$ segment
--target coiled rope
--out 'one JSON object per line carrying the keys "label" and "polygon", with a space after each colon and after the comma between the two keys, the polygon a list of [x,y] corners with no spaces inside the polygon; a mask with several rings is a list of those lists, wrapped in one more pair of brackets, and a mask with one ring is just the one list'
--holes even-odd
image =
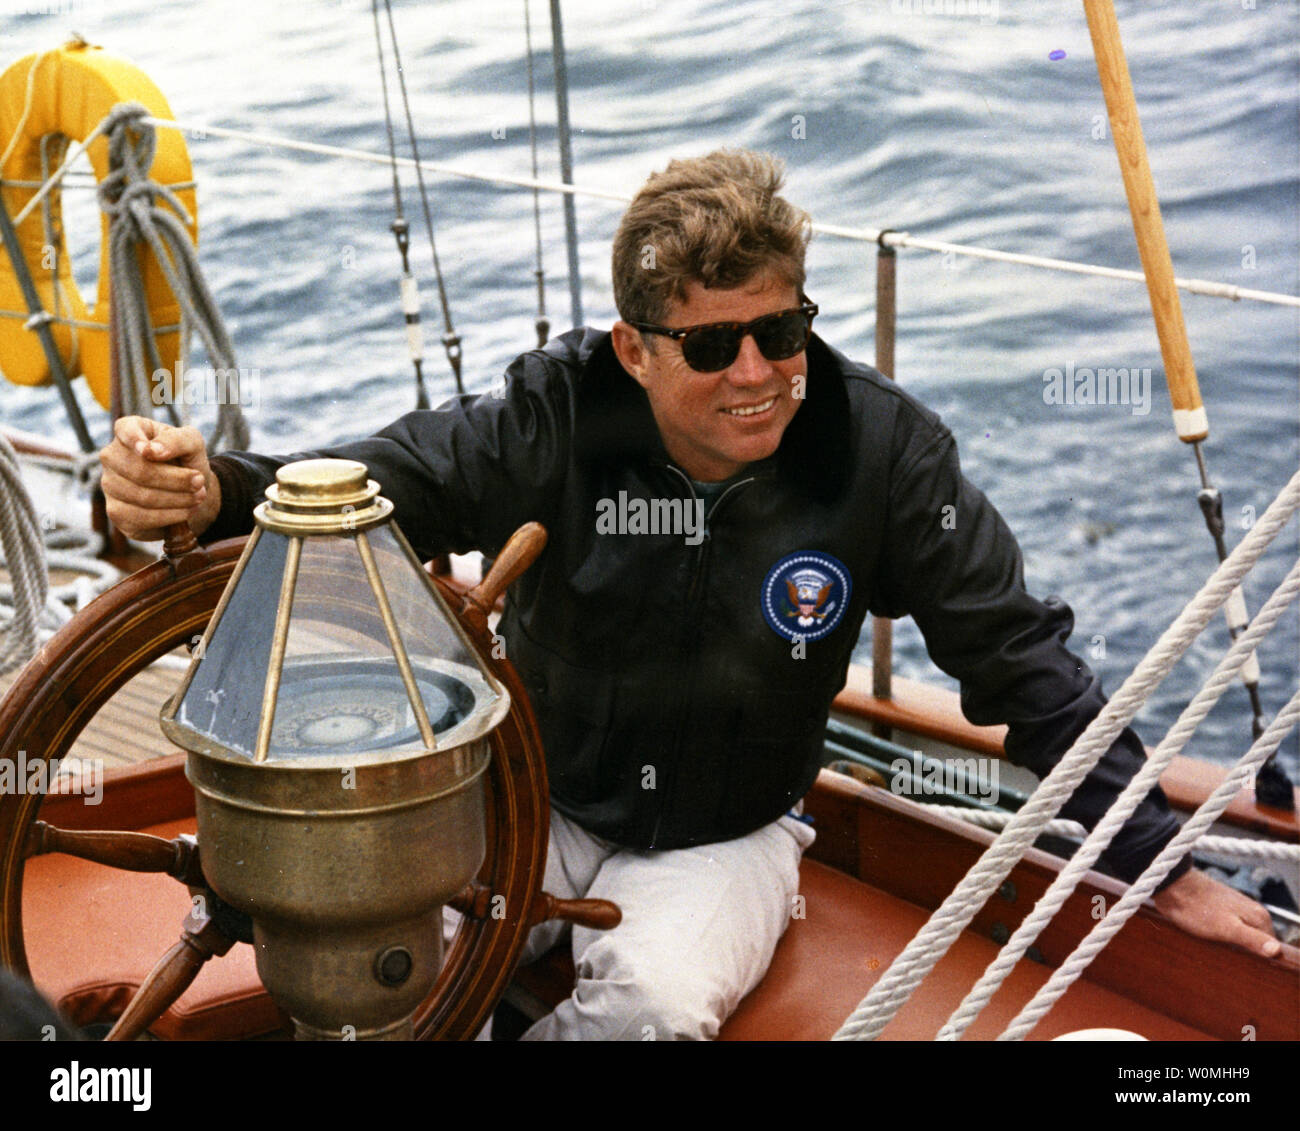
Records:
{"label": "coiled rope", "polygon": [[[1208,622],[1300,504],[1300,475],[1298,471],[1250,532],[1197,593],[1022,808],[847,1019],[833,1039],[875,1039],[1031,845]],[[1229,678],[1244,664],[1259,637],[1268,629],[1294,594],[1295,569],[1254,620],[1253,625],[1233,645],[1210,680],[1212,684]],[[1292,709],[1289,705],[1228,778],[1240,787],[1239,767],[1262,751],[1264,758],[1282,740],[1275,732]],[[1183,844],[1147,889],[1148,895],[1182,854],[1188,841],[1180,834],[1171,843]],[[1154,780],[1139,792],[1136,779],[1111,808],[1113,813],[1126,804],[1130,793],[1140,801]],[[1174,729],[1200,712],[1205,700],[1199,694]],[[1170,757],[1182,746],[1182,740],[1163,742],[1157,752]],[[1169,854],[1166,850],[1143,875],[1143,883]],[[1153,755],[1140,775],[1156,761]]]}
{"label": "coiled rope", "polygon": [[[6,436],[0,432],[0,559],[11,579],[0,586],[0,675],[25,665],[42,642],[71,618],[72,613],[123,576],[121,570],[97,558],[99,536],[60,527],[45,529],[23,481],[20,459]],[[49,569],[65,569],[77,575],[70,581],[56,586],[50,585]]]}
{"label": "coiled rope", "polygon": [[[197,255],[185,226],[192,219],[172,190],[148,177],[156,147],[156,135],[146,108],[138,103],[124,103],[114,107],[105,120],[110,149],[110,173],[98,186],[99,207],[110,216],[109,255],[113,294],[112,314],[121,414],[153,416],[156,405],[154,382],[165,373],[156,345],[137,248],[146,242],[182,310],[182,338],[187,337],[186,326],[198,330],[213,368],[227,374],[226,395],[219,398],[216,424],[208,442],[209,450],[248,448],[250,434],[242,413],[234,350],[218,307],[198,266]],[[170,375],[169,393],[178,392],[181,374]],[[171,404],[167,403],[174,423],[180,423]]]}
{"label": "coiled rope", "polygon": [[0,540],[5,563],[11,578],[14,606],[7,632],[0,644],[0,675],[21,666],[34,654],[37,642],[37,626],[48,597],[48,576],[46,570],[44,545],[38,516],[23,483],[17,455],[7,438],[0,432]]}

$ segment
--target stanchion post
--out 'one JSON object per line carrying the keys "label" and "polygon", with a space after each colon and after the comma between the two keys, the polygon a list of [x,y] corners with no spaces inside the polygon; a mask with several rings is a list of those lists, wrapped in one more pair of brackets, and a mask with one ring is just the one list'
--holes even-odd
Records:
{"label": "stanchion post", "polygon": [[[894,353],[896,310],[896,251],[885,242],[886,231],[877,239],[876,280],[875,364],[880,372],[892,380],[894,376]],[[872,617],[872,693],[877,699],[889,700],[892,694],[892,619],[881,617]],[[886,723],[872,723],[872,733],[881,738],[890,739],[891,729]]]}

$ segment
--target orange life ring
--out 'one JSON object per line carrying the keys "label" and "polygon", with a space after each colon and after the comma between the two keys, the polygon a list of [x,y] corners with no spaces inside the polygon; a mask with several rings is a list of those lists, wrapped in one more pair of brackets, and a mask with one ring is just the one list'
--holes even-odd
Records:
{"label": "orange life ring", "polygon": [[[49,173],[63,161],[69,141],[83,141],[118,102],[139,102],[158,118],[173,118],[167,100],[149,78],[134,65],[85,42],[75,41],[48,52],[23,57],[0,75],[0,153],[9,152],[0,169],[3,205],[14,218],[38,190],[7,182],[41,182],[43,143]],[[76,286],[63,236],[60,194],[56,188],[48,197],[54,242],[46,242],[42,207],[38,207],[18,226],[18,243],[45,310],[96,326],[75,329],[55,322],[50,329],[70,377],[83,373],[98,403],[110,406],[108,216],[101,218],[101,251],[95,307],[89,312]],[[13,383],[32,386],[50,383],[51,371],[37,334],[24,327],[24,319],[3,314],[0,318],[0,372]],[[159,130],[151,178],[165,185],[190,183],[193,175],[183,135],[176,129]],[[154,326],[177,326],[180,309],[151,253],[142,253],[144,286]],[[14,268],[7,255],[0,254],[0,310],[25,314],[27,309]],[[179,333],[174,330],[156,335],[160,360],[174,373],[180,349]],[[86,151],[98,182],[108,174],[108,139],[100,135]],[[197,241],[197,209],[193,187],[174,190],[191,217],[190,236]]]}

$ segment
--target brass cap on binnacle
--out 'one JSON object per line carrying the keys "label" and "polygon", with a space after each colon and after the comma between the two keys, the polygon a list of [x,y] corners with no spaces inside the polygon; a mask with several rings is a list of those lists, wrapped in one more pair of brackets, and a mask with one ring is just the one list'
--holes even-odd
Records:
{"label": "brass cap on binnacle", "polygon": [[389,501],[379,496],[379,485],[368,477],[366,466],[350,459],[307,459],[286,465],[277,471],[276,483],[267,488],[267,501],[255,508],[254,515],[260,526],[287,534],[326,534],[349,533],[377,525],[390,517],[393,507]]}

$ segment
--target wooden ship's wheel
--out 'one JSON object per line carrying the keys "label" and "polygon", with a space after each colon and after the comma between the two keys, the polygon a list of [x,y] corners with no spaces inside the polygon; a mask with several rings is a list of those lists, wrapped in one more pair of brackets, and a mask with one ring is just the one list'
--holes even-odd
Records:
{"label": "wooden ship's wheel", "polygon": [[[517,532],[483,583],[464,595],[437,577],[435,583],[461,621],[480,656],[511,693],[510,712],[491,736],[492,756],[487,775],[487,851],[477,881],[452,902],[464,913],[461,928],[449,944],[435,988],[416,1013],[414,1028],[417,1039],[469,1039],[482,1027],[511,977],[531,925],[556,915],[607,928],[618,923],[618,909],[600,901],[560,901],[540,892],[548,838],[547,780],[539,731],[522,683],[509,661],[494,655],[487,617],[497,595],[530,564],[545,543],[545,532],[534,524]],[[114,693],[159,657],[200,637],[239,559],[244,539],[234,539],[203,548],[170,542],[167,556],[122,581],[78,613],[27,666],[0,707],[0,758],[45,761],[47,776]],[[202,888],[200,849],[133,831],[80,832],[57,829],[37,819],[42,796],[12,791],[0,796],[0,964],[28,975],[22,916],[24,861],[32,855],[57,850],[133,871],[169,872],[181,882]],[[180,940],[139,991],[111,1035],[114,1040],[141,1032],[184,990],[208,956],[224,953],[233,944],[210,921],[196,923],[190,916]]]}

